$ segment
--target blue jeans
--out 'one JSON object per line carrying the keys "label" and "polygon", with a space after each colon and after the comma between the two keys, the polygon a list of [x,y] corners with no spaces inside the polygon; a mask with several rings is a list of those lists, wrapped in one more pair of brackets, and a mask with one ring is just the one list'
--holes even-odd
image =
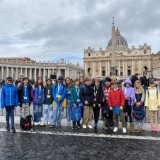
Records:
{"label": "blue jeans", "polygon": [[15,106],[7,106],[6,108],[5,106],[6,112],[6,128],[10,128],[9,123],[9,118],[11,118],[11,127],[13,130],[14,126],[14,112]]}
{"label": "blue jeans", "polygon": [[33,105],[34,111],[34,122],[41,122],[42,110],[42,104],[35,104]]}
{"label": "blue jeans", "polygon": [[58,103],[54,101],[53,117],[53,125],[61,125],[61,121],[63,116],[63,110],[64,112],[63,104],[62,103],[58,104]]}
{"label": "blue jeans", "polygon": [[53,112],[52,104],[44,104],[43,115],[42,122],[47,124],[49,121],[51,124],[52,116],[52,110]]}
{"label": "blue jeans", "polygon": [[67,100],[67,111],[66,109],[67,113],[67,122],[71,122],[71,104],[70,100]]}

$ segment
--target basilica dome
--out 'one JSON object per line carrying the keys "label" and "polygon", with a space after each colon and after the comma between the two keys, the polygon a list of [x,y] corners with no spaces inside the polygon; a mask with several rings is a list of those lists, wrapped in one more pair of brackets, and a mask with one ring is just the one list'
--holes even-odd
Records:
{"label": "basilica dome", "polygon": [[[117,50],[121,49],[125,49],[128,48],[128,44],[125,38],[121,36],[120,31],[118,29],[118,27],[115,33],[115,40],[116,48]],[[107,48],[111,48],[112,44],[112,38],[108,43],[108,44]]]}

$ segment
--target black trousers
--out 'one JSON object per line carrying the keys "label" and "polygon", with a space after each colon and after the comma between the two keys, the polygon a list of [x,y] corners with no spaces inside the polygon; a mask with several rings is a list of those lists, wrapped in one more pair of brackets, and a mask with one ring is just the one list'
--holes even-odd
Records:
{"label": "black trousers", "polygon": [[100,110],[100,106],[99,108],[97,104],[96,107],[93,107],[94,117],[94,121],[97,125],[99,118]]}
{"label": "black trousers", "polygon": [[132,117],[132,107],[130,106],[126,106],[128,107],[124,110],[125,116],[125,122],[128,122],[128,116],[129,118],[129,122],[132,123],[133,122]]}
{"label": "black trousers", "polygon": [[77,127],[78,126],[80,125],[80,121],[75,122],[73,122],[73,127],[75,127],[77,122]]}

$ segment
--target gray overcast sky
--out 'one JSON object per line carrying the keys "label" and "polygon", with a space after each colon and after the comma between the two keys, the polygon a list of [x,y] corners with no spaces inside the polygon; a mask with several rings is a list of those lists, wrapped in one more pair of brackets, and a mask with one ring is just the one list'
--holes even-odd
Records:
{"label": "gray overcast sky", "polygon": [[91,46],[91,48],[99,49],[100,47],[105,48],[111,37],[112,17],[115,16],[115,26],[118,26],[123,37],[125,37],[130,47],[134,45],[137,47],[144,44],[145,42],[152,47],[152,52],[157,53],[160,49],[160,0],[0,0],[0,56],[21,56],[30,57],[37,60],[51,60],[56,61],[63,58],[67,61],[76,63],[78,60],[81,64],[82,62],[84,48]]}

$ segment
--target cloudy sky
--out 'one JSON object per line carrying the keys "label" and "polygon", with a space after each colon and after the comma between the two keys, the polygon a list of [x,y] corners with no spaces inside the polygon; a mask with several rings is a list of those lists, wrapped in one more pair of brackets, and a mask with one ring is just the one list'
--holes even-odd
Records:
{"label": "cloudy sky", "polygon": [[160,49],[160,1],[158,0],[84,0],[0,0],[0,57],[9,56],[14,56],[31,57],[32,59],[45,61],[49,60],[52,61],[56,61],[63,58],[67,61],[75,63],[78,61],[82,64],[83,50],[89,46],[98,50],[100,47],[105,48],[111,37],[112,17],[115,16],[115,26],[118,26],[122,36],[126,38],[130,48],[133,44],[137,47],[144,44],[145,42],[152,47],[152,52],[157,53]]}

